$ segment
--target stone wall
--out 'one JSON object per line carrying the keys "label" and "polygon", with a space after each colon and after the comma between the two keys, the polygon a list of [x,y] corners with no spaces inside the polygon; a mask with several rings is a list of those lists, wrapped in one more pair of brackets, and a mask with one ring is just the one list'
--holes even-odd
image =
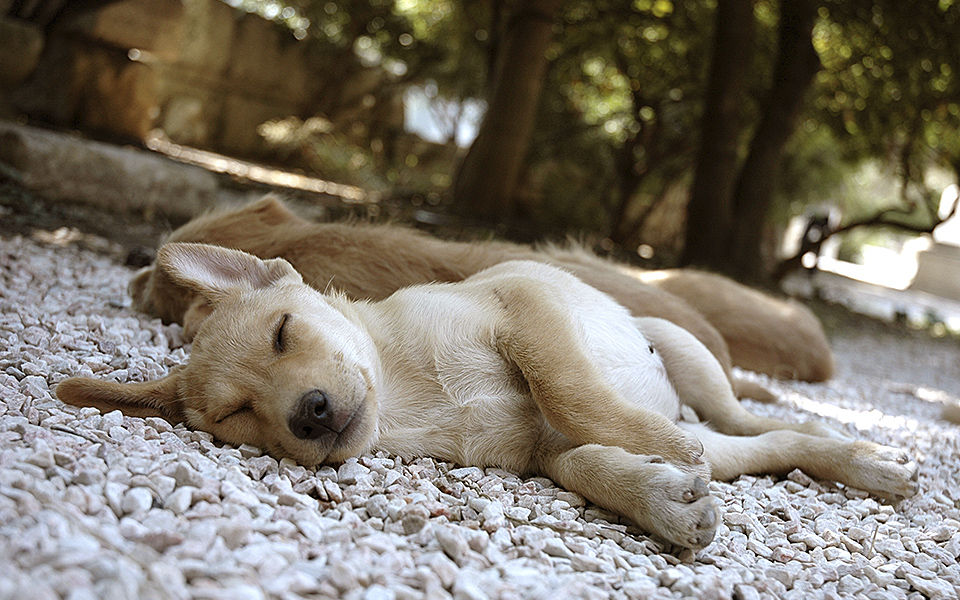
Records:
{"label": "stone wall", "polygon": [[44,38],[42,31],[37,27],[29,23],[10,19],[0,19],[0,40],[3,40],[3,50],[0,54],[0,91],[10,89],[23,82],[32,72],[39,60],[40,54],[43,48]]}
{"label": "stone wall", "polygon": [[[265,150],[256,128],[268,120],[293,116],[304,118],[316,115],[326,90],[316,57],[305,42],[298,42],[287,29],[256,16],[239,11],[218,0],[108,0],[93,4],[99,8],[83,10],[75,7],[85,3],[68,3],[56,19],[44,24],[46,45],[31,78],[6,94],[6,102],[18,113],[43,122],[100,133],[115,139],[142,140],[158,130],[173,142],[241,156],[257,156]],[[383,73],[370,69],[352,76],[352,95],[367,95],[382,84]],[[16,22],[30,26],[29,20],[20,19]]]}

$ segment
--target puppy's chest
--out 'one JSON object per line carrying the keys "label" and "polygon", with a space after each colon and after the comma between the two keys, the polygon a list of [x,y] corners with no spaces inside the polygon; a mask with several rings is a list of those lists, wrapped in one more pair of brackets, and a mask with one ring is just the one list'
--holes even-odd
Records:
{"label": "puppy's chest", "polygon": [[[388,374],[389,397],[383,399],[377,447],[402,456],[410,457],[428,455],[462,464],[485,466],[495,465],[523,471],[529,467],[529,453],[538,432],[542,427],[538,411],[524,391],[522,382],[493,348],[478,341],[465,342],[461,339],[457,345],[441,344],[418,348],[419,353],[405,355]],[[510,443],[517,445],[520,450],[509,450]]]}
{"label": "puppy's chest", "polygon": [[434,304],[422,304],[414,311],[409,310],[393,322],[394,332],[393,343],[381,347],[381,355],[390,398],[384,398],[381,441],[397,447],[409,445],[417,439],[423,450],[459,461],[488,462],[495,446],[499,446],[502,437],[536,429],[538,414],[518,370],[501,356],[496,348],[495,331],[496,314],[488,314],[491,309],[482,303],[444,302],[442,297]]}
{"label": "puppy's chest", "polygon": [[434,332],[425,339],[408,339],[403,347],[387,353],[388,360],[394,355],[388,370],[393,383],[413,394],[437,404],[437,409],[452,410],[484,403],[518,402],[518,395],[523,395],[523,380],[516,368],[506,362],[496,349],[493,332],[480,327],[460,326],[447,331]]}
{"label": "puppy's chest", "polygon": [[489,396],[500,396],[504,390],[511,387],[514,375],[496,349],[495,332],[499,309],[492,300],[485,302],[474,294],[455,293],[456,287],[444,286],[436,290],[424,289],[396,294],[392,299],[398,305],[391,318],[389,343],[379,344],[385,370],[394,381],[406,387],[411,385],[424,389],[434,388],[441,391],[446,400],[456,405]]}

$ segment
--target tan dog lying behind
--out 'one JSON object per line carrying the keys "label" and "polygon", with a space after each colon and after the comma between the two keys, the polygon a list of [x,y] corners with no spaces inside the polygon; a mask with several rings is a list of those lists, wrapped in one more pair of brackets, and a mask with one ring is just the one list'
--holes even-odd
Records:
{"label": "tan dog lying behind", "polygon": [[[351,301],[339,293],[325,295],[304,284],[299,273],[284,259],[261,260],[249,254],[208,245],[170,243],[159,250],[158,268],[175,282],[203,296],[213,309],[196,333],[189,362],[159,381],[125,384],[79,378],[66,380],[55,390],[60,399],[71,404],[181,421],[231,444],[254,444],[307,465],[340,461],[358,453],[382,450],[406,458],[427,455],[464,465],[497,466],[525,475],[542,474],[601,506],[633,519],[640,527],[677,545],[698,549],[711,542],[720,519],[704,479],[731,479],[743,473],[785,473],[799,467],[815,477],[838,481],[895,499],[916,493],[917,465],[902,451],[863,441],[852,441],[817,423],[795,425],[750,414],[736,401],[717,359],[688,332],[661,318],[635,318],[614,300],[556,267],[529,261],[506,261],[455,284],[429,284],[402,289],[381,302]],[[683,405],[713,426],[678,421]]]}
{"label": "tan dog lying behind", "polygon": [[[339,289],[353,299],[382,299],[404,286],[437,281],[454,282],[506,260],[534,260],[561,265],[592,286],[611,295],[635,315],[665,318],[691,332],[714,353],[728,375],[732,364],[769,374],[813,381],[828,379],[833,373],[833,355],[819,322],[805,307],[768,297],[725,278],[688,271],[669,271],[670,278],[651,278],[648,284],[640,281],[641,275],[661,273],[626,268],[579,249],[549,247],[539,251],[508,243],[463,243],[443,241],[403,227],[334,223],[312,223],[297,216],[275,198],[267,197],[240,209],[201,216],[173,232],[168,241],[208,243],[242,250],[263,258],[285,257],[313,287]],[[169,322],[183,323],[188,337],[206,313],[197,297],[150,267],[140,272],[130,284],[135,308]],[[769,392],[741,381],[738,394],[770,400]]]}

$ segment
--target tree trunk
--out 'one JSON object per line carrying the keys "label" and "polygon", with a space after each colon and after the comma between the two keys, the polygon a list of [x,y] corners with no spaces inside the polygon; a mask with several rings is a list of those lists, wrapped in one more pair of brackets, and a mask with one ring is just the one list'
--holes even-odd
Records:
{"label": "tree trunk", "polygon": [[702,124],[700,146],[687,214],[686,240],[681,262],[686,265],[694,264],[721,271],[726,270],[724,249],[728,248],[733,215],[732,202],[737,164],[737,149],[741,126],[741,108],[752,56],[755,22],[753,12],[754,0],[718,0],[716,15],[712,60]]}
{"label": "tree trunk", "polygon": [[509,220],[512,215],[514,193],[527,152],[534,126],[539,99],[548,63],[545,53],[553,38],[553,22],[564,0],[527,0],[519,4],[510,16],[502,39],[503,47],[498,53],[498,66],[491,75],[494,79],[486,113],[476,138],[459,168],[453,190],[455,201],[463,212],[484,219]]}
{"label": "tree trunk", "polygon": [[804,97],[821,65],[818,55],[812,44],[812,33],[817,14],[817,2],[813,0],[791,0],[781,2],[778,56],[772,85],[762,117],[752,141],[749,154],[740,172],[733,200],[733,212],[728,273],[740,279],[759,281],[765,278],[765,262],[762,253],[762,232],[766,223],[785,146],[793,132],[804,103]]}

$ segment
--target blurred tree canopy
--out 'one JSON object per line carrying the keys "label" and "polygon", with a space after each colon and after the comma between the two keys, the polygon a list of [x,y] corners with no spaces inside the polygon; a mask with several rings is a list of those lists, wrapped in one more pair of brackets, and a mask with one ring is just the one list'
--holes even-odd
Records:
{"label": "blurred tree canopy", "polygon": [[[421,192],[443,193],[453,211],[494,221],[522,219],[557,228],[592,232],[623,248],[633,249],[657,236],[658,252],[745,278],[762,278],[772,266],[768,230],[813,201],[837,201],[838,192],[865,163],[887,165],[878,170],[897,175],[888,195],[846,215],[845,229],[869,223],[929,232],[940,220],[935,207],[941,190],[931,188],[928,178],[932,168],[960,174],[960,4],[955,0],[862,0],[419,0],[233,0],[289,26],[298,38],[311,38],[328,61],[331,85],[360,65],[381,65],[391,76],[382,93],[413,87],[428,88],[439,113],[455,121],[464,102],[480,99],[487,108],[475,140],[463,157],[446,165],[448,176],[423,180]],[[373,123],[351,141],[379,156],[383,170],[399,173],[417,166],[386,142]],[[339,103],[370,102],[343,95]],[[330,105],[329,117],[343,107]]]}

